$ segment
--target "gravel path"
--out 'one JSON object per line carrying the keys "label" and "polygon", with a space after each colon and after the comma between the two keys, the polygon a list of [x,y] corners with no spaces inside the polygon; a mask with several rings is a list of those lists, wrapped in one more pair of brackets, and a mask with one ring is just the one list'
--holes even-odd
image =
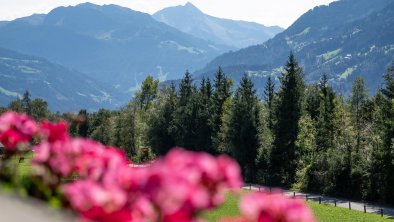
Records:
{"label": "gravel path", "polygon": [[277,189],[262,186],[254,185],[248,185],[243,187],[245,189],[249,189],[257,191],[280,192],[289,197],[301,198],[308,201],[313,201],[331,205],[339,207],[346,208],[363,212],[381,214],[383,210],[383,215],[394,219],[394,209],[383,205],[369,203],[356,201],[352,201],[347,199],[324,196],[308,193],[299,192],[295,192],[287,190]]}

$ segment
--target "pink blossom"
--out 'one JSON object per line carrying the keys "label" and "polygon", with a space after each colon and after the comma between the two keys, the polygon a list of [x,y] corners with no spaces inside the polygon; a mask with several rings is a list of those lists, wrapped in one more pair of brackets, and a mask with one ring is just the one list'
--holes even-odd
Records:
{"label": "pink blossom", "polygon": [[42,121],[41,121],[40,125],[43,137],[49,142],[54,142],[60,140],[67,140],[69,137],[68,132],[68,128],[67,123],[62,121],[63,122],[53,123],[49,122],[45,120],[44,120]]}
{"label": "pink blossom", "polygon": [[308,222],[315,222],[316,220],[310,210],[301,200],[297,199],[290,199],[285,197],[281,194],[256,193],[252,193],[247,195],[241,199],[240,203],[241,217],[235,219],[226,219],[221,222],[231,222],[235,221],[240,222]]}
{"label": "pink blossom", "polygon": [[7,150],[12,151],[16,151],[17,147],[21,144],[27,144],[31,141],[32,137],[38,133],[39,129],[36,124],[35,121],[30,118],[25,114],[19,114],[15,112],[8,112],[0,116],[0,142],[4,145]]}

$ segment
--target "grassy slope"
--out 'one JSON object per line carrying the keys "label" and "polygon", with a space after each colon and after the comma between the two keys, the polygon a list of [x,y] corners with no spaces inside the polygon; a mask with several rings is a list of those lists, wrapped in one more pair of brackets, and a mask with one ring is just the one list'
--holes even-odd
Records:
{"label": "grassy slope", "polygon": [[[316,202],[308,202],[309,207],[311,208],[316,216],[320,222],[389,222],[394,220],[384,217],[383,218],[379,215],[367,213],[366,214],[362,212],[353,210],[349,210],[345,208],[336,207],[324,204],[319,204]],[[219,221],[220,218],[225,217],[230,217],[238,215],[239,211],[237,206],[237,202],[238,198],[235,196],[230,196],[226,202],[223,206],[216,210],[205,215],[209,222],[214,222]]]}
{"label": "grassy slope", "polygon": [[[332,205],[319,204],[315,202],[308,202],[308,204],[311,208],[320,222],[385,222],[394,221],[394,220],[383,217],[383,218],[378,215],[368,213],[366,214],[362,212],[331,206]],[[233,217],[239,215],[238,203],[239,195],[229,195],[225,204],[218,209],[214,211],[208,213],[203,216],[209,220],[207,221],[214,222],[219,221],[220,218],[227,217]],[[19,164],[18,171],[18,175],[23,177],[31,173],[31,169],[30,162],[32,158],[33,153],[29,153],[25,155],[25,160]],[[241,194],[246,193],[249,191],[241,192]]]}

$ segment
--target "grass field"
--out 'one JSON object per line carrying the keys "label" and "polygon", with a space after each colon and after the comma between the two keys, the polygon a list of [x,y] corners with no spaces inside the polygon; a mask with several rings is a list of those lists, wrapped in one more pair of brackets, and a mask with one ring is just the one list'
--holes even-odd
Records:
{"label": "grass field", "polygon": [[[309,202],[307,203],[314,213],[317,219],[321,222],[393,222],[394,220],[386,217],[381,217],[380,215],[360,212],[361,211],[349,210],[347,209],[324,204],[320,204],[316,202]],[[234,216],[239,215],[239,211],[237,205],[238,196],[230,195],[224,205],[218,209],[203,216],[209,220],[207,221],[214,222],[219,221],[220,218],[226,217],[230,217]]]}
{"label": "grass field", "polygon": [[[375,214],[365,213],[358,211],[353,210],[349,210],[345,208],[336,207],[329,205],[323,204],[319,204],[316,202],[307,202],[307,203],[314,213],[320,222],[394,222],[394,220]],[[233,217],[239,215],[238,202],[239,196],[250,191],[244,191],[237,195],[229,195],[225,204],[218,209],[211,212],[205,214],[204,216],[207,220],[211,222],[215,222],[220,220],[220,218],[229,217]],[[17,173],[19,177],[23,177],[30,174],[31,170],[30,162],[32,158],[33,153],[27,153],[24,160],[18,164],[18,168]],[[14,161],[18,161],[20,159],[16,157]]]}

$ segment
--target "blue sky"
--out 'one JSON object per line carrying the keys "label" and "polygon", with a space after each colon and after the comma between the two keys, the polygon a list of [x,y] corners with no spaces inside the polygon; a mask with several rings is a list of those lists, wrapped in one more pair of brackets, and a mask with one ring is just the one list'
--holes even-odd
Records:
{"label": "blue sky", "polygon": [[[252,21],[267,25],[278,25],[285,28],[292,24],[297,18],[310,9],[319,5],[326,5],[335,0],[189,0],[193,4],[199,8],[204,12],[211,15],[219,17],[240,20]],[[11,20],[20,17],[26,16],[35,13],[46,13],[55,7],[62,6],[74,5],[88,1],[86,0],[0,0],[0,20]],[[166,7],[185,4],[187,0],[90,0],[90,2],[97,4],[118,4],[136,10],[149,13],[151,14],[161,9]]]}

